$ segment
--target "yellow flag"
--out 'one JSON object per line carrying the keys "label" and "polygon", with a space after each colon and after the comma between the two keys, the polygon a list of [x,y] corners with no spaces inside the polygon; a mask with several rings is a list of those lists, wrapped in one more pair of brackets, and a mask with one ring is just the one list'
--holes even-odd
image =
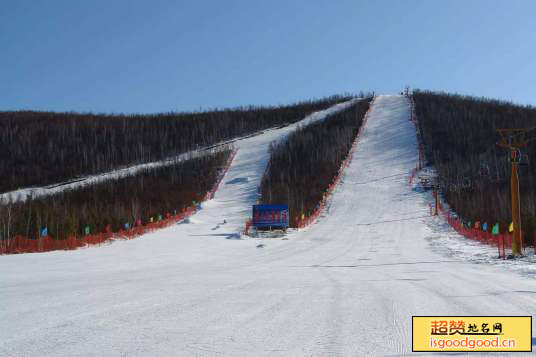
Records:
{"label": "yellow flag", "polygon": [[304,216],[305,217],[303,213],[302,212],[301,219],[304,220]]}
{"label": "yellow flag", "polygon": [[514,230],[513,222],[511,222],[509,226],[509,232],[513,232]]}

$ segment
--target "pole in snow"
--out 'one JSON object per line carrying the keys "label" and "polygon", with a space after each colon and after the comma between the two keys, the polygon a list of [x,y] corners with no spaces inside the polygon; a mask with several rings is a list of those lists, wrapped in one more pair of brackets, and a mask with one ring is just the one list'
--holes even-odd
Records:
{"label": "pole in snow", "polygon": [[514,234],[512,242],[512,255],[516,257],[521,255],[522,240],[521,233],[520,200],[519,181],[518,168],[521,157],[519,149],[527,145],[527,141],[525,138],[526,129],[497,129],[497,132],[501,135],[501,140],[497,145],[506,148],[510,151],[511,173],[511,191],[512,213],[512,219],[514,231]]}

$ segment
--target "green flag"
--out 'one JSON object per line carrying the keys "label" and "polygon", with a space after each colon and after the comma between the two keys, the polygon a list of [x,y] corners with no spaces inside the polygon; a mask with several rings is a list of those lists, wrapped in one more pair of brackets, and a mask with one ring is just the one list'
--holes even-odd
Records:
{"label": "green flag", "polygon": [[493,224],[492,230],[492,234],[496,235],[499,234],[499,225],[497,222],[494,226]]}
{"label": "green flag", "polygon": [[90,227],[88,226],[86,226],[84,230],[85,234],[85,235],[89,235],[90,233]]}
{"label": "green flag", "polygon": [[162,216],[160,213],[158,216],[158,221],[161,221],[162,220]]}

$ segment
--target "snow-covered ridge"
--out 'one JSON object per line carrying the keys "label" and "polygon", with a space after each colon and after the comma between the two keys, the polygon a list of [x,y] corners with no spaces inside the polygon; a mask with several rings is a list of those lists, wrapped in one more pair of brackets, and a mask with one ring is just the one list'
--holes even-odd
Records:
{"label": "snow-covered ridge", "polygon": [[[232,145],[236,142],[264,134],[264,133],[279,129],[288,125],[278,125],[278,126],[262,130],[245,136],[223,141],[216,144],[201,148],[188,151],[176,156],[157,161],[134,165],[98,174],[90,175],[58,183],[40,187],[29,187],[11,191],[0,194],[0,203],[19,202],[23,202],[30,198],[36,198],[55,194],[65,190],[78,188],[87,185],[93,185],[109,180],[123,178],[137,173],[143,170],[171,165],[176,163],[182,161],[204,156],[215,151],[221,150],[228,145]],[[313,113],[298,123],[306,124],[322,118],[346,107],[351,103],[359,99],[354,99],[349,101],[339,104],[324,110]]]}
{"label": "snow-covered ridge", "polygon": [[168,158],[163,160],[130,166],[99,174],[91,175],[63,182],[45,186],[24,188],[0,194],[0,203],[6,203],[23,202],[30,198],[36,198],[56,194],[66,190],[73,189],[89,185],[97,184],[109,180],[123,178],[147,169],[162,167],[174,164],[178,162],[203,156],[221,149],[227,143],[223,143],[208,148],[189,151],[172,158]]}

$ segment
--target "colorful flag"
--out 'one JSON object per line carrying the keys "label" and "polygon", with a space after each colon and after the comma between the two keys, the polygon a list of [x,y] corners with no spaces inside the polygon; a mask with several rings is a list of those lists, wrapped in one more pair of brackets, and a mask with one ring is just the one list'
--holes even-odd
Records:
{"label": "colorful flag", "polygon": [[514,230],[514,226],[512,221],[509,226],[509,227],[508,231],[511,232],[515,231]]}
{"label": "colorful flag", "polygon": [[496,235],[499,234],[499,225],[497,222],[494,226],[493,224],[492,230],[492,234]]}
{"label": "colorful flag", "polygon": [[45,227],[41,230],[41,236],[44,237],[48,236],[48,229],[49,228]]}

